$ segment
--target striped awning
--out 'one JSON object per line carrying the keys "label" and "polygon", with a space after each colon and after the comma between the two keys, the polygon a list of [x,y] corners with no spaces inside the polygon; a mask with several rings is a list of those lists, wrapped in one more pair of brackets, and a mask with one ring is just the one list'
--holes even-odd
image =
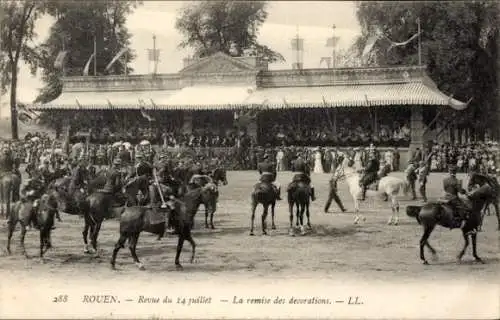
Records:
{"label": "striped awning", "polygon": [[254,92],[255,88],[250,86],[229,86],[202,85],[198,86],[191,86],[183,88],[172,95],[163,103],[161,105],[161,109],[186,110],[229,110],[248,105],[246,101],[253,92]]}
{"label": "striped awning", "polygon": [[169,98],[175,91],[161,90],[152,90],[150,91],[113,91],[91,92],[63,92],[59,97],[52,101],[45,104],[32,105],[29,109],[40,110],[103,110],[116,108],[117,109],[129,109],[129,110],[145,108],[146,109],[155,109]]}
{"label": "striped awning", "polygon": [[248,104],[256,104],[276,109],[285,108],[296,108],[337,107],[357,107],[380,106],[405,105],[449,105],[457,109],[462,109],[466,107],[466,104],[447,96],[438,90],[430,87],[421,82],[412,82],[410,83],[380,84],[360,85],[349,85],[314,87],[291,87],[273,88],[256,90],[247,101]]}

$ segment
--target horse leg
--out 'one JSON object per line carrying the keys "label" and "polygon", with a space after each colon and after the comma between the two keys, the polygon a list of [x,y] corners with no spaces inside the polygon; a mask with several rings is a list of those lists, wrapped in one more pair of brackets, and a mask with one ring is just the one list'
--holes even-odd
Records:
{"label": "horse leg", "polygon": [[117,255],[120,249],[124,247],[125,241],[126,243],[127,238],[125,235],[121,234],[119,239],[115,245],[112,256],[111,261],[111,267],[114,271],[115,269],[115,264]]}
{"label": "horse leg", "polygon": [[139,261],[136,251],[136,248],[140,232],[129,237],[129,248],[133,259],[136,265],[139,269],[140,270],[145,270],[145,268],[143,264]]}
{"label": "horse leg", "polygon": [[7,253],[10,254],[11,254],[10,246],[11,242],[11,239],[17,223],[18,222],[13,219],[8,222],[8,230],[7,247]]}
{"label": "horse leg", "polygon": [[176,269],[178,270],[182,270],[183,267],[182,266],[179,261],[180,256],[183,246],[183,244],[185,239],[183,234],[181,234],[185,231],[181,230],[178,240],[177,248],[175,260]]}
{"label": "horse leg", "polygon": [[307,223],[308,229],[311,230],[312,228],[311,224],[310,219],[309,201],[307,201],[306,204],[306,209]]}
{"label": "horse leg", "polygon": [[272,230],[276,230],[277,229],[275,223],[275,204],[277,203],[273,202],[271,205],[271,209],[272,223]]}
{"label": "horse leg", "polygon": [[213,200],[213,201],[210,212],[210,225],[211,229],[215,229],[213,221],[214,217],[214,214],[217,209],[217,205],[216,200]]}
{"label": "horse leg", "polygon": [[423,264],[428,265],[428,261],[425,258],[424,248],[426,245],[427,244],[428,246],[428,239],[435,227],[435,225],[424,225],[424,233],[421,238],[420,241],[420,258],[423,262]]}
{"label": "horse leg", "polygon": [[265,206],[264,204],[264,208],[261,219],[262,229],[262,233],[263,235],[267,235],[267,224],[266,222],[268,213],[269,205],[270,204],[266,204]]}
{"label": "horse leg", "polygon": [[208,222],[209,210],[209,206],[206,204],[204,204],[205,208],[205,228],[207,228],[208,230],[209,226]]}
{"label": "horse leg", "polygon": [[484,262],[477,254],[477,235],[478,234],[474,233],[471,235],[472,243],[473,253],[473,257],[474,257],[476,262],[479,262],[484,264]]}
{"label": "horse leg", "polygon": [[26,258],[30,258],[29,257],[26,251],[24,243],[25,237],[27,230],[26,231],[26,226],[22,221],[21,223],[21,227],[20,244],[23,255],[25,255]]}
{"label": "horse leg", "polygon": [[102,222],[103,221],[98,221],[95,225],[92,231],[91,238],[91,240],[92,246],[95,251],[95,257],[99,257],[99,254],[97,246],[97,240],[100,230]]}
{"label": "horse leg", "polygon": [[186,239],[191,245],[192,249],[192,253],[190,262],[193,263],[194,263],[195,256],[195,252],[196,244],[193,238],[192,237],[190,230],[189,233],[186,238]]}
{"label": "horse leg", "polygon": [[469,237],[467,233],[462,229],[463,236],[464,240],[464,244],[463,248],[460,252],[457,257],[457,263],[460,263],[463,256],[464,255],[467,248],[469,244]]}
{"label": "horse leg", "polygon": [[294,203],[291,201],[289,201],[289,215],[290,225],[289,234],[290,236],[294,236],[293,221],[293,211]]}
{"label": "horse leg", "polygon": [[90,251],[88,245],[88,235],[91,222],[88,220],[90,220],[86,214],[84,216],[84,228],[82,233],[84,244],[84,253],[86,254],[90,253]]}
{"label": "horse leg", "polygon": [[356,195],[353,197],[354,207],[355,216],[354,220],[354,224],[358,224],[360,219],[359,212],[359,202]]}
{"label": "horse leg", "polygon": [[500,213],[499,206],[497,200],[496,200],[493,202],[494,206],[496,215],[498,224],[497,226],[497,230],[500,230]]}
{"label": "horse leg", "polygon": [[301,235],[305,235],[306,233],[304,227],[304,216],[305,206],[302,202],[302,204],[300,204],[300,227]]}
{"label": "horse leg", "polygon": [[250,236],[253,236],[254,234],[254,224],[255,212],[257,204],[255,200],[253,198],[252,202],[251,215],[251,225]]}

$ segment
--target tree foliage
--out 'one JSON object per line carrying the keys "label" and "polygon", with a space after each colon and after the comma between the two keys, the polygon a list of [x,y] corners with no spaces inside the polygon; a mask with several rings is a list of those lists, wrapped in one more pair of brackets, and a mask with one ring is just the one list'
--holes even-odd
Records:
{"label": "tree foliage", "polygon": [[[417,17],[421,23],[421,41],[422,63],[426,65],[430,76],[442,91],[464,101],[474,97],[467,113],[462,113],[462,121],[464,125],[474,125],[479,131],[486,126],[493,127],[498,125],[496,117],[490,116],[496,113],[498,102],[498,86],[497,71],[499,24],[499,8],[495,2],[487,1],[441,2],[437,1],[427,2],[390,2],[364,1],[357,4],[357,16],[361,25],[362,35],[355,44],[359,54],[363,49],[367,40],[378,28],[392,41],[399,42],[405,41],[417,32]],[[388,41],[379,41],[374,49],[371,64],[380,65],[418,65],[418,41],[413,41],[405,46],[395,48],[387,52]],[[473,123],[466,120],[473,116],[477,121]]]}
{"label": "tree foliage", "polygon": [[[47,6],[47,12],[56,19],[50,30],[50,34],[46,41],[37,48],[40,58],[40,65],[43,70],[42,80],[46,83],[35,102],[46,103],[60,95],[62,88],[61,76],[75,76],[82,75],[84,67],[94,50],[94,35],[96,40],[96,67],[98,75],[106,74],[105,69],[107,65],[122,48],[128,48],[127,52],[109,69],[109,74],[124,74],[133,70],[128,65],[135,57],[134,51],[129,48],[131,36],[126,26],[126,18],[139,2],[129,1],[107,0],[109,1],[51,1]],[[64,50],[67,51],[63,69],[55,68],[54,63],[58,53]],[[91,61],[89,74],[93,74],[93,61]]]}
{"label": "tree foliage", "polygon": [[266,1],[224,1],[200,1],[185,5],[180,11],[176,23],[176,27],[185,38],[179,46],[183,48],[190,47],[194,49],[196,57],[201,58],[221,51],[229,55],[237,57],[244,56],[258,56],[268,60],[269,62],[284,61],[283,56],[257,41],[258,31],[267,18]]}
{"label": "tree foliage", "polygon": [[10,100],[12,139],[18,139],[18,130],[16,102],[17,102],[17,86],[19,67],[19,62],[22,60],[30,66],[32,74],[35,74],[38,66],[38,57],[31,42],[36,36],[35,27],[35,23],[39,16],[44,12],[45,6],[45,2],[41,1],[2,1],[0,4],[0,9],[3,15],[1,20],[0,57],[1,87],[2,93],[6,92],[8,87],[10,87]]}

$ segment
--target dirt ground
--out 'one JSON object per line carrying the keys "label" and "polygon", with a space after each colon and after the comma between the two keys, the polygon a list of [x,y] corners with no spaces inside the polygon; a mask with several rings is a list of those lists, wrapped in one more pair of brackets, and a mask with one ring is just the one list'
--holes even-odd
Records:
{"label": "dirt ground", "polygon": [[[326,215],[323,210],[327,195],[329,174],[313,174],[312,179],[317,191],[317,199],[311,207],[311,219],[313,230],[305,236],[289,237],[288,232],[288,209],[285,201],[278,202],[276,213],[277,230],[270,230],[270,236],[261,236],[260,207],[256,219],[256,236],[249,236],[250,218],[250,191],[258,176],[257,172],[228,172],[229,185],[220,187],[221,196],[215,218],[216,230],[206,230],[203,223],[204,213],[203,209],[197,213],[194,238],[197,243],[196,263],[189,264],[190,246],[186,243],[181,259],[185,270],[177,273],[174,266],[175,250],[177,239],[171,235],[159,241],[152,235],[145,233],[141,235],[137,249],[139,257],[145,265],[146,271],[139,271],[134,264],[128,249],[122,249],[118,255],[117,264],[118,271],[111,271],[109,261],[114,244],[118,238],[118,221],[104,221],[99,238],[101,253],[98,258],[83,253],[82,233],[83,219],[62,213],[63,222],[56,222],[57,229],[53,231],[52,240],[54,248],[47,252],[45,264],[37,258],[39,238],[37,232],[31,230],[26,237],[26,247],[31,258],[27,259],[19,253],[19,230],[14,235],[12,248],[14,252],[8,257],[5,252],[6,234],[5,222],[1,222],[0,233],[0,270],[4,276],[26,280],[30,278],[59,279],[81,279],[114,281],[118,284],[121,280],[131,277],[148,281],[157,281],[166,277],[171,280],[188,278],[193,279],[216,280],[246,278],[290,278],[351,279],[376,281],[389,279],[407,281],[462,279],[490,282],[497,279],[499,268],[499,233],[494,215],[485,217],[483,230],[478,237],[478,253],[487,264],[472,263],[471,248],[466,253],[462,264],[457,264],[455,257],[462,247],[463,239],[460,230],[451,231],[438,227],[431,236],[430,241],[438,251],[439,261],[431,261],[431,255],[427,252],[431,266],[423,266],[419,258],[418,245],[422,230],[414,219],[406,216],[405,206],[413,202],[406,199],[401,200],[400,225],[391,227],[386,224],[390,213],[389,203],[378,201],[370,208],[362,207],[362,211],[366,213],[367,220],[358,225],[353,224],[352,204],[345,182],[339,183],[340,195],[349,211],[342,214],[334,202]],[[432,173],[428,186],[429,198],[437,198],[441,193],[442,174]],[[278,180],[285,189],[292,176],[290,172],[278,174]],[[391,173],[397,177],[403,174]]]}

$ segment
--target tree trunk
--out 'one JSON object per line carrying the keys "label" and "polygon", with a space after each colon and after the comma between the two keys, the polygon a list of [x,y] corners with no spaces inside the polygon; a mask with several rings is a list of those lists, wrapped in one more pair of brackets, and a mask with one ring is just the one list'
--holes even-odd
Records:
{"label": "tree trunk", "polygon": [[12,62],[11,79],[10,101],[11,119],[11,126],[12,138],[13,140],[17,140],[19,139],[18,134],[18,126],[17,107],[17,103],[16,99],[17,95],[17,64]]}

